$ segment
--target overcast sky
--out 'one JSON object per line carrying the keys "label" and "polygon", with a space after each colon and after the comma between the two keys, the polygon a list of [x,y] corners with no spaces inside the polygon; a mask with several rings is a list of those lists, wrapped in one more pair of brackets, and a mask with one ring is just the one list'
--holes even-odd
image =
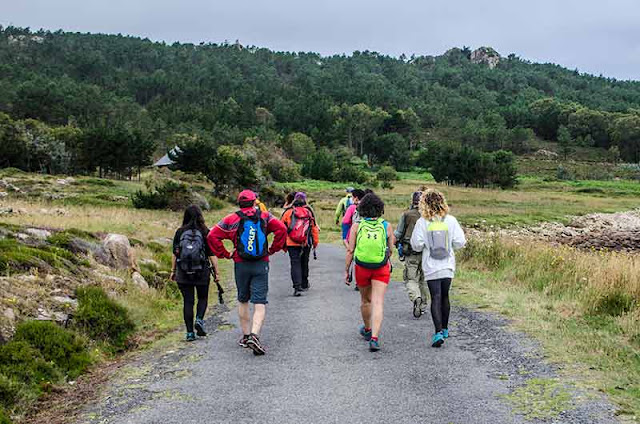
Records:
{"label": "overcast sky", "polygon": [[0,0],[0,24],[25,27],[87,32],[118,33],[147,37],[154,40],[200,42],[240,41],[244,45],[253,45],[288,51],[314,51],[326,55],[337,53],[350,53],[355,50],[370,50],[398,56],[402,54],[437,55],[454,46],[491,46],[504,56],[514,53],[522,58],[537,62],[551,62],[584,72],[625,79],[640,80],[640,1],[636,0],[439,0],[265,0]]}

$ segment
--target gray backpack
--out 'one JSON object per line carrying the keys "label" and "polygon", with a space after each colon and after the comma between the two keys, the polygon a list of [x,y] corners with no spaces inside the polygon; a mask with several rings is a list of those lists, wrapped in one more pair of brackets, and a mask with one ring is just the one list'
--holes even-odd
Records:
{"label": "gray backpack", "polygon": [[442,220],[436,218],[428,223],[427,230],[427,243],[429,250],[430,257],[437,260],[443,260],[449,257],[450,253],[449,238],[449,229],[447,224]]}

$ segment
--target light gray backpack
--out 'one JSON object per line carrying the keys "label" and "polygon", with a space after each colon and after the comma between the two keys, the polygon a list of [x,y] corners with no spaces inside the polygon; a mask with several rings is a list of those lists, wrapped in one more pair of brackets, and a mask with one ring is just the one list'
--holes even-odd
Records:
{"label": "light gray backpack", "polygon": [[436,218],[429,222],[427,228],[427,242],[429,249],[429,254],[432,259],[441,260],[448,258],[450,254],[449,235],[449,230],[448,225],[444,222],[444,218],[441,219]]}

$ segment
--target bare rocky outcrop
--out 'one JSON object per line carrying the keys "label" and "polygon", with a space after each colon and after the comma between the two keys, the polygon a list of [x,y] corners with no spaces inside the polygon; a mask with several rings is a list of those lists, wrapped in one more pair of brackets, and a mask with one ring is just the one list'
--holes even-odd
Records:
{"label": "bare rocky outcrop", "polygon": [[[567,225],[556,222],[546,222],[535,226],[524,228],[498,230],[496,234],[517,240],[536,239],[553,243],[562,244],[584,249],[605,250],[636,252],[640,251],[640,208],[632,211],[613,213],[597,213],[574,217]],[[470,234],[478,231],[470,229]]]}
{"label": "bare rocky outcrop", "polygon": [[541,158],[548,159],[556,159],[559,157],[558,153],[544,149],[538,149],[534,154],[534,156]]}
{"label": "bare rocky outcrop", "polygon": [[480,47],[472,52],[470,58],[471,62],[477,64],[483,64],[487,65],[491,69],[495,68],[499,64],[501,57],[497,51],[490,47]]}

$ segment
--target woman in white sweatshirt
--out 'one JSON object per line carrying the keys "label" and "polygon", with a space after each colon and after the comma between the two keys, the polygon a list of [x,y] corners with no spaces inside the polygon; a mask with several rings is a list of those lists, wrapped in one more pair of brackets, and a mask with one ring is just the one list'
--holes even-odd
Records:
{"label": "woman in white sweatshirt", "polygon": [[423,192],[419,205],[421,217],[416,223],[411,240],[412,249],[416,252],[422,252],[422,265],[424,273],[424,277],[427,282],[431,298],[431,312],[435,329],[435,333],[432,338],[432,347],[440,347],[449,336],[448,327],[450,310],[449,291],[455,271],[455,256],[454,251],[463,247],[466,243],[465,235],[456,218],[448,214],[449,208],[443,194],[436,190],[430,189]]}

